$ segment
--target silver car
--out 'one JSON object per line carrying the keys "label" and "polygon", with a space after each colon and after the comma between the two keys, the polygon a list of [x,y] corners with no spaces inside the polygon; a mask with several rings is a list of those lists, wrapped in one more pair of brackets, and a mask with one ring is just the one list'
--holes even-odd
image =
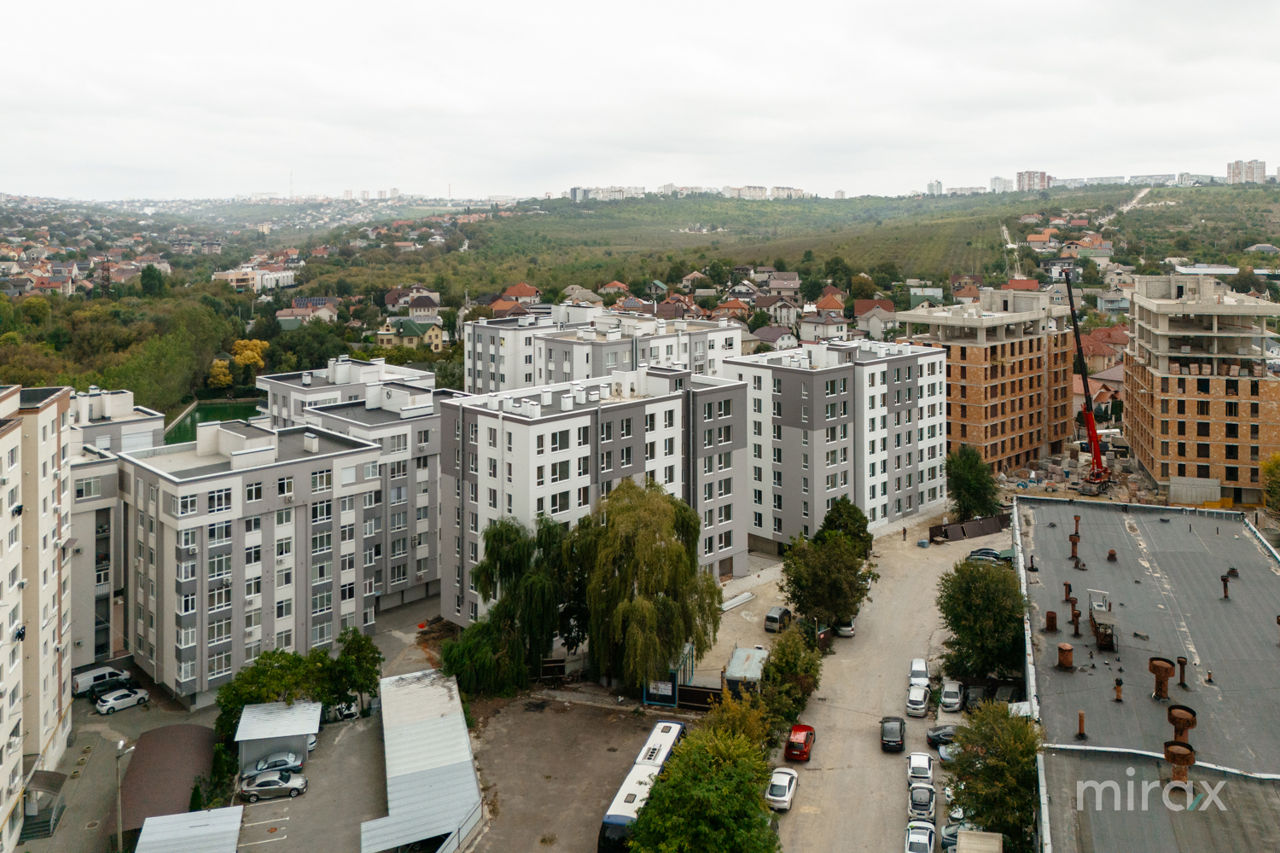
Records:
{"label": "silver car", "polygon": [[297,755],[291,752],[278,752],[269,755],[259,760],[251,767],[242,772],[242,778],[246,779],[268,771],[279,771],[296,772],[300,771],[302,766]]}
{"label": "silver car", "polygon": [[943,681],[940,698],[940,709],[948,712],[957,712],[961,710],[963,698],[963,686],[959,681],[947,679]]}
{"label": "silver car", "polygon": [[925,783],[917,783],[911,785],[908,792],[908,806],[907,815],[908,819],[933,820],[936,795],[933,785]]}
{"label": "silver car", "polygon": [[287,796],[293,798],[307,790],[307,780],[302,774],[285,771],[265,771],[242,781],[238,792],[241,797],[250,803],[254,803],[261,799]]}
{"label": "silver car", "polygon": [[117,710],[132,707],[136,705],[146,705],[150,698],[147,690],[139,688],[129,688],[108,693],[97,700],[95,707],[99,714],[108,715],[112,714]]}
{"label": "silver car", "polygon": [[906,705],[906,712],[908,716],[922,717],[927,715],[928,711],[929,693],[928,688],[917,686],[911,686],[908,690]]}

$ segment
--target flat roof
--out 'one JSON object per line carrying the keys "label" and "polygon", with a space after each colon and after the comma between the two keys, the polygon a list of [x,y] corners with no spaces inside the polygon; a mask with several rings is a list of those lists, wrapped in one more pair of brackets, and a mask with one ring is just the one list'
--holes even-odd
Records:
{"label": "flat roof", "polygon": [[[1172,703],[1196,710],[1198,723],[1185,738],[1195,748],[1197,765],[1190,769],[1192,781],[1223,768],[1250,774],[1276,774],[1280,731],[1274,724],[1280,656],[1276,654],[1276,616],[1280,611],[1280,559],[1241,513],[1092,501],[1019,498],[1014,513],[1022,569],[1034,558],[1036,572],[1024,572],[1030,608],[1031,668],[1044,736],[1051,837],[1066,850],[1188,849],[1186,816],[1171,825],[1167,812],[1088,811],[1088,820],[1063,805],[1074,801],[1077,779],[1116,779],[1123,788],[1130,778],[1124,768],[1169,778],[1162,745],[1175,736],[1166,714]],[[1268,819],[1248,821],[1248,830],[1228,813],[1198,812],[1217,827],[1206,837],[1205,849],[1213,849],[1212,838],[1229,838],[1241,849],[1280,849],[1280,797],[1271,781],[1229,774],[1227,788],[1263,785]],[[1089,625],[1090,589],[1106,594],[1114,623],[1115,651],[1099,649]],[[1187,657],[1186,688],[1179,685],[1176,671],[1168,686],[1169,700],[1154,700],[1154,677],[1147,668],[1151,656],[1175,660]],[[1070,583],[1081,615],[1080,637],[1074,638],[1062,584]],[[1058,644],[1073,644],[1073,670],[1057,668]],[[1069,537],[1080,515],[1079,570],[1071,562]],[[1059,631],[1054,634],[1044,632],[1045,612],[1057,611]],[[1239,571],[1224,600],[1220,577],[1232,567]],[[1087,740],[1076,741],[1077,714],[1085,712]],[[1115,679],[1123,679],[1123,702],[1114,702]]]}
{"label": "flat roof", "polygon": [[[277,451],[274,461],[244,468],[232,469],[232,456],[218,452],[202,454],[197,452],[199,441],[152,447],[118,453],[121,457],[178,480],[184,480],[239,471],[246,471],[265,466],[283,464],[345,451],[371,449],[374,445],[362,439],[345,436],[318,427],[300,426],[275,430],[245,421],[225,421],[200,424],[202,428],[220,428],[243,436],[247,439],[269,439],[276,443]],[[318,439],[318,450],[313,453],[306,451],[304,441],[305,434],[314,434]],[[246,445],[247,450],[257,445]]]}
{"label": "flat roof", "polygon": [[762,678],[763,668],[769,653],[767,649],[756,647],[739,647],[734,649],[725,670],[725,678],[736,680],[753,680],[757,681]]}
{"label": "flat roof", "polygon": [[236,742],[312,734],[316,734],[320,729],[321,703],[299,701],[292,704],[280,702],[245,705],[235,735]]}
{"label": "flat roof", "polygon": [[458,833],[460,843],[480,820],[481,794],[475,771],[469,737],[456,680],[433,669],[381,679],[380,685],[387,791],[388,815],[361,823],[361,853],[376,853],[414,842]]}
{"label": "flat roof", "polygon": [[171,853],[177,849],[186,853],[234,853],[237,848],[244,807],[237,805],[228,807],[195,812],[152,817],[146,819],[134,853]]}

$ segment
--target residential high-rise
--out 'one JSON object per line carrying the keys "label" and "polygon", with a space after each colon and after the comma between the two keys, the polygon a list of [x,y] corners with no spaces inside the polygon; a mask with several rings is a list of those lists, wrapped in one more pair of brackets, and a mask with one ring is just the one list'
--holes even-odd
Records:
{"label": "residential high-rise", "polygon": [[944,353],[927,347],[857,340],[810,345],[795,349],[729,359],[724,375],[747,383],[750,408],[740,427],[749,434],[748,484],[751,491],[749,532],[752,547],[776,552],[797,536],[814,536],[835,499],[845,497],[865,512],[872,530],[943,505],[946,499]]}
{"label": "residential high-rise", "polygon": [[909,339],[913,343],[947,350],[947,434],[949,451],[963,445],[973,446],[996,471],[1019,469],[1041,456],[1061,452],[1071,432],[1070,387],[1071,349],[1068,306],[1052,304],[1048,293],[983,289],[978,302],[944,307],[919,308],[897,314],[903,325],[921,324],[928,330]]}
{"label": "residential high-rise", "polygon": [[1018,192],[1033,192],[1050,189],[1051,176],[1042,171],[1018,171],[1016,175],[1016,187]]}
{"label": "residential high-rise", "polygon": [[927,195],[935,197],[943,195],[943,186],[941,180],[934,180],[927,183]]}
{"label": "residential high-rise", "polygon": [[1015,182],[1007,178],[997,176],[990,179],[990,191],[993,193],[1002,193],[1015,191]]}
{"label": "residential high-rise", "polygon": [[121,452],[119,457],[124,506],[124,551],[127,562],[125,638],[137,667],[191,708],[211,703],[218,688],[265,649],[307,650],[329,645],[345,626],[367,629],[374,621],[375,567],[385,564],[382,530],[387,495],[380,488],[378,445],[312,427],[291,427],[274,431],[241,421],[198,424],[196,441]]}
{"label": "residential high-rise", "polygon": [[1280,377],[1266,369],[1266,343],[1277,335],[1266,327],[1269,320],[1280,317],[1280,304],[1234,292],[1209,276],[1137,276],[1130,306],[1130,342],[1125,358],[1126,432],[1134,457],[1174,502],[1200,503],[1221,500],[1252,505],[1262,501],[1260,465],[1280,449]]}
{"label": "residential high-rise", "polygon": [[1266,183],[1267,179],[1265,161],[1255,159],[1248,161],[1237,160],[1228,162],[1227,167],[1227,184],[1253,183]]}
{"label": "residential high-rise", "polygon": [[408,367],[388,364],[381,358],[364,361],[341,356],[329,360],[326,368],[260,376],[256,379],[256,388],[267,392],[267,415],[271,427],[295,426],[303,423],[306,410],[310,407],[365,400],[367,386],[393,380],[426,389],[434,388],[435,378],[433,373]]}
{"label": "residential high-rise", "polygon": [[[22,460],[24,419],[17,414],[19,386],[0,387],[0,518],[5,519],[5,529],[0,535],[0,633],[5,645],[4,666],[0,671],[0,779],[4,786],[0,791],[0,805],[5,816],[0,828],[0,850],[11,851],[18,849],[18,839],[24,820],[24,803],[30,803],[34,810],[40,806],[35,795],[24,792],[28,769],[54,769],[67,740],[54,737],[42,753],[39,728],[30,738],[27,730],[39,724],[40,716],[28,717],[25,698],[29,690],[25,677],[26,665],[17,665],[26,655],[41,655],[40,641],[45,632],[39,617],[28,620],[24,594],[33,584],[28,581],[24,561],[23,517]],[[32,768],[25,767],[25,754],[34,751],[39,757]],[[31,640],[24,639],[29,631]]]}
{"label": "residential high-rise", "polygon": [[744,517],[737,506],[746,487],[742,480],[746,442],[740,413],[745,409],[745,384],[671,368],[649,368],[642,371],[619,371],[606,378],[443,400],[441,404],[441,612],[446,618],[464,625],[478,618],[486,609],[475,590],[471,572],[484,556],[483,532],[490,523],[509,516],[531,527],[541,515],[570,526],[591,511],[624,477],[641,484],[650,478],[687,502],[703,519],[700,565],[723,576],[747,573]]}

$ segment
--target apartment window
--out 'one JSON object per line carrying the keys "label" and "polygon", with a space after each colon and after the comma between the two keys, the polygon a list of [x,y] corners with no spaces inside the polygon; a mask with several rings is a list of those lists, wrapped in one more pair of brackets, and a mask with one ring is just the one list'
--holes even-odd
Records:
{"label": "apartment window", "polygon": [[245,492],[245,498],[246,502],[258,501],[262,499],[262,482],[257,482],[246,485]]}
{"label": "apartment window", "polygon": [[210,558],[208,564],[208,579],[212,581],[224,578],[230,575],[231,569],[231,560],[230,555],[222,554]]}
{"label": "apartment window", "polygon": [[261,516],[253,516],[244,520],[244,530],[246,534],[259,532],[261,528]]}
{"label": "apartment window", "polygon": [[97,497],[101,496],[101,477],[94,477],[78,480],[75,482],[75,498],[80,499]]}
{"label": "apartment window", "polygon": [[312,626],[312,646],[322,646],[331,642],[332,638],[332,622],[326,622]]}
{"label": "apartment window", "polygon": [[208,493],[209,509],[209,513],[231,511],[231,490],[228,488],[211,491]]}
{"label": "apartment window", "polygon": [[211,679],[228,674],[231,670],[231,655],[230,651],[220,651],[210,653],[208,660],[208,677]]}
{"label": "apartment window", "polygon": [[581,447],[589,444],[590,438],[590,428],[587,426],[582,426],[577,429],[577,446]]}
{"label": "apartment window", "polygon": [[184,516],[195,514],[198,510],[198,500],[196,496],[192,495],[180,496],[178,499],[178,510],[177,515]]}
{"label": "apartment window", "polygon": [[312,594],[312,615],[319,615],[331,612],[332,608],[332,590],[326,589]]}
{"label": "apartment window", "polygon": [[227,521],[209,525],[207,529],[208,537],[208,545],[213,546],[228,544],[231,540],[231,522]]}
{"label": "apartment window", "polygon": [[208,594],[208,611],[213,612],[231,607],[231,591],[229,586],[211,590]]}
{"label": "apartment window", "polygon": [[[332,469],[325,469],[311,473],[311,490],[314,492],[331,490],[332,486]],[[404,436],[399,436],[402,442],[406,440]]]}
{"label": "apartment window", "polygon": [[287,496],[292,497],[293,493],[293,477],[282,477],[277,480],[277,492],[278,496]]}
{"label": "apartment window", "polygon": [[275,575],[275,585],[277,588],[288,587],[292,584],[292,566],[277,568]]}
{"label": "apartment window", "polygon": [[329,499],[313,503],[311,509],[312,523],[318,523],[327,522],[332,519],[332,503]]}
{"label": "apartment window", "polygon": [[197,629],[194,627],[178,628],[176,643],[177,647],[182,648],[187,648],[196,645]]}
{"label": "apartment window", "polygon": [[182,595],[179,601],[179,607],[178,612],[181,614],[187,614],[194,613],[196,608],[196,595],[193,593]]}
{"label": "apartment window", "polygon": [[284,598],[276,601],[275,606],[275,616],[277,620],[282,619],[291,618],[293,610],[292,606],[293,602],[291,598]]}
{"label": "apartment window", "polygon": [[326,553],[332,551],[332,533],[328,531],[311,536],[311,543],[312,553],[317,554]]}

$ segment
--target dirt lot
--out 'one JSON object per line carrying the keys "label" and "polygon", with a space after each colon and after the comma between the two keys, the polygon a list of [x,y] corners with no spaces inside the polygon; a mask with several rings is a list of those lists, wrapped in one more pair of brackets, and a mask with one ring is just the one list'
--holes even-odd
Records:
{"label": "dirt lot", "polygon": [[[480,853],[505,853],[509,851],[583,851],[594,850],[602,816],[660,713],[632,713],[633,702],[618,710],[583,704],[530,699],[526,695],[500,707],[486,708],[487,716],[473,742],[486,799],[492,819],[477,848]],[[600,690],[601,701],[609,697]]]}

